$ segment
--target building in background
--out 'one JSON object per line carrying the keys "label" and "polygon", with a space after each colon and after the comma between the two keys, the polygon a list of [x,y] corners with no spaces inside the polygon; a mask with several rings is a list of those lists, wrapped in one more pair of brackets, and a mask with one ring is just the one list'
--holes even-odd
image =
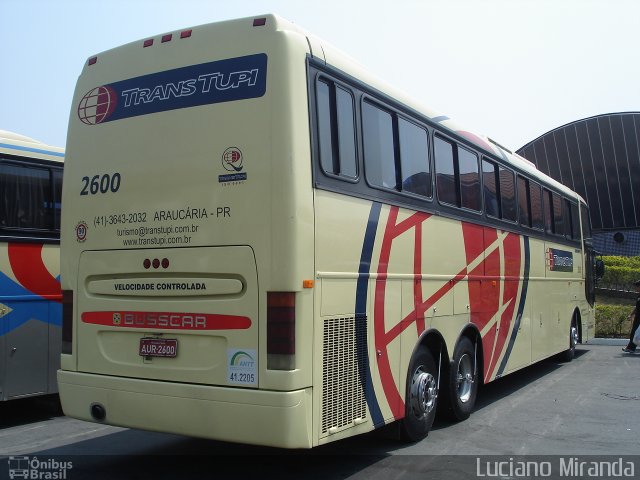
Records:
{"label": "building in background", "polygon": [[580,194],[589,204],[594,237],[594,245],[597,251],[605,255],[618,255],[629,256],[640,255],[640,112],[627,112],[600,115],[576,121],[549,131],[521,148],[516,152],[534,163],[537,168]]}

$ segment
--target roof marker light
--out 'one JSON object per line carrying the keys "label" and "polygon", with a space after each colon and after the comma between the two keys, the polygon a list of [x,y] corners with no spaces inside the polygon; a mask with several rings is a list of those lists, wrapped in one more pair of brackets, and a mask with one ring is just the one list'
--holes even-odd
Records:
{"label": "roof marker light", "polygon": [[162,35],[161,42],[163,43],[170,42],[172,39],[172,34]]}
{"label": "roof marker light", "polygon": [[97,56],[95,57],[91,57],[88,61],[88,65],[95,65],[93,64],[97,63]]}
{"label": "roof marker light", "polygon": [[184,30],[186,31],[181,32],[180,37],[181,39],[186,38],[187,38],[191,37],[192,33],[192,30],[190,29],[188,30]]}
{"label": "roof marker light", "polygon": [[253,20],[253,27],[260,26],[264,26],[266,23],[266,18],[257,18]]}
{"label": "roof marker light", "polygon": [[143,46],[145,48],[153,45],[154,41],[153,39],[148,39],[144,41]]}

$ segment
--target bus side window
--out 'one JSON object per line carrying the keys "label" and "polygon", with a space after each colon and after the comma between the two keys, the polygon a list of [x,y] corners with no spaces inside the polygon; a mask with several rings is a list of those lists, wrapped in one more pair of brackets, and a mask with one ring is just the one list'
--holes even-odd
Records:
{"label": "bus side window", "polygon": [[517,221],[517,209],[515,187],[515,174],[510,170],[499,166],[500,193],[502,209],[502,218],[506,220],[514,222]]}
{"label": "bus side window", "polygon": [[368,182],[373,185],[390,189],[397,189],[393,125],[393,119],[390,113],[375,106],[366,100],[362,106],[363,120],[363,132],[365,167],[365,172]]}
{"label": "bus side window", "polygon": [[541,187],[539,184],[529,181],[529,192],[531,211],[531,227],[540,230],[544,228],[543,212],[542,199],[542,194]]}
{"label": "bus side window", "polygon": [[519,219],[520,224],[527,227],[531,227],[531,220],[529,200],[528,181],[527,179],[519,175],[517,176],[518,197]]}
{"label": "bus side window", "polygon": [[52,171],[53,187],[53,199],[54,221],[54,230],[60,231],[61,217],[61,206],[62,190],[63,172],[60,168]]}
{"label": "bus side window", "polygon": [[545,232],[549,234],[553,234],[555,232],[554,227],[553,203],[552,198],[552,194],[548,189],[544,189],[543,199],[544,205],[544,216]]}
{"label": "bus side window", "polygon": [[569,219],[570,231],[570,235],[572,239],[576,240],[580,239],[579,220],[578,206],[572,203],[568,200],[565,200],[567,209],[567,214]]}
{"label": "bus side window", "polygon": [[398,121],[400,157],[402,180],[402,191],[408,192],[426,197],[431,199],[432,193],[432,187],[428,148],[428,136],[426,130],[400,117]]}
{"label": "bus side window", "polygon": [[454,148],[453,144],[441,138],[436,136],[434,141],[435,159],[436,185],[438,199],[443,203],[457,206],[457,194],[454,161]]}
{"label": "bus side window", "polygon": [[480,180],[478,161],[477,155],[471,151],[459,146],[458,147],[459,179],[460,187],[461,207],[477,211],[480,211],[482,207],[481,199]]}
{"label": "bus side window", "polygon": [[345,89],[325,79],[319,79],[316,87],[317,95],[318,133],[320,152],[320,162],[323,172],[352,179],[357,178],[356,155],[355,119],[354,101],[351,93]]}
{"label": "bus side window", "polygon": [[49,170],[44,168],[36,168],[4,163],[0,165],[0,189],[3,193],[4,200],[0,209],[0,228],[32,230],[50,230],[54,228],[52,205],[53,205]]}
{"label": "bus side window", "polygon": [[499,191],[498,189],[499,185],[497,178],[497,171],[495,163],[483,158],[482,163],[483,188],[484,196],[485,211],[487,215],[496,218],[501,218],[500,212]]}

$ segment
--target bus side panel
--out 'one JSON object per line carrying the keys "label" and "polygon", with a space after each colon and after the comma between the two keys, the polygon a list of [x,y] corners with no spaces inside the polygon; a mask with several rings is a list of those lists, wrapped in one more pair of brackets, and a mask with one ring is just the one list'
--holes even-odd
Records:
{"label": "bus side panel", "polygon": [[59,269],[58,247],[53,245],[5,243],[0,245],[0,284],[2,292],[0,296],[0,332],[3,342],[2,356],[4,365],[2,384],[2,400],[36,394],[53,393],[57,391],[55,373],[59,366],[61,312],[59,283],[55,277]]}

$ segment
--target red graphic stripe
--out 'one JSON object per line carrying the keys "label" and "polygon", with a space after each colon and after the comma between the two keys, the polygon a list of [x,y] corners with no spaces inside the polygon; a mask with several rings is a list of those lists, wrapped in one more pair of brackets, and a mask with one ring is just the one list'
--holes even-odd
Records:
{"label": "red graphic stripe", "polygon": [[238,330],[250,328],[252,323],[250,318],[242,316],[215,314],[168,312],[117,311],[96,311],[82,313],[81,318],[83,323],[124,328],[141,328],[183,330]]}
{"label": "red graphic stripe", "polygon": [[42,257],[43,244],[24,244],[8,243],[8,255],[10,264],[13,272],[16,278],[21,285],[31,292],[46,299],[61,302],[61,287],[59,282],[53,277],[44,264]]}

